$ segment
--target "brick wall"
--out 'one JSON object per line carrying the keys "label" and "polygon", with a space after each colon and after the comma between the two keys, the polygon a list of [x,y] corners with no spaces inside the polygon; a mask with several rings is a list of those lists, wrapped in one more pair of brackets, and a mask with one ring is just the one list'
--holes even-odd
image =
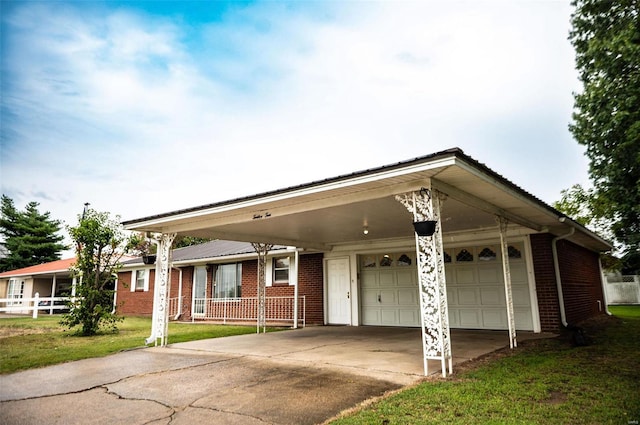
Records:
{"label": "brick wall", "polygon": [[594,316],[603,313],[604,303],[599,265],[599,254],[586,249],[566,240],[560,240],[557,244],[558,253],[565,305],[565,310],[568,323],[575,324]]}
{"label": "brick wall", "polygon": [[[300,255],[299,295],[306,295],[306,324],[323,324],[324,320],[323,303],[323,254],[316,254]],[[132,271],[119,272],[118,287],[118,314],[125,316],[151,316],[153,309],[153,296],[155,276],[155,269],[150,270],[149,291],[130,292]],[[257,297],[257,260],[242,261],[242,297]],[[182,273],[182,279],[183,313],[180,320],[191,321],[191,307],[194,267],[181,267]],[[287,284],[277,284],[267,288],[267,297],[294,296],[294,287]],[[179,271],[173,268],[171,276],[170,298],[178,297],[179,288]],[[213,274],[209,269],[207,275],[207,292],[210,297]]]}
{"label": "brick wall", "polygon": [[[599,255],[566,240],[559,240],[557,246],[566,316],[569,323],[577,323],[600,313],[597,302],[603,300],[598,260]],[[558,331],[562,326],[561,321],[552,251],[553,234],[531,234],[531,241],[533,264],[541,325],[543,331]]]}
{"label": "brick wall", "polygon": [[[301,255],[299,259],[299,265],[300,269],[298,285],[299,296],[305,295],[306,317],[306,324],[324,324],[323,293],[323,253],[313,254]],[[242,297],[257,297],[257,260],[250,260],[242,263]],[[266,297],[294,296],[294,286],[286,284],[274,284],[266,289]]]}
{"label": "brick wall", "polygon": [[149,291],[141,291],[131,292],[132,282],[132,274],[131,270],[118,273],[117,294],[117,305],[116,310],[119,315],[128,316],[151,316],[153,309],[153,285],[155,277],[155,270],[151,269],[149,279]]}

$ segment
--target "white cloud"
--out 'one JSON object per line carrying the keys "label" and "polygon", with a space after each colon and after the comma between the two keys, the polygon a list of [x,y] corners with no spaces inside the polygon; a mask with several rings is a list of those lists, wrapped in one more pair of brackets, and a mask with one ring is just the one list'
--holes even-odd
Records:
{"label": "white cloud", "polygon": [[271,190],[394,162],[457,146],[544,200],[553,202],[561,189],[586,179],[586,162],[566,129],[576,84],[571,46],[567,42],[569,6],[554,2],[433,2],[329,3],[327,11],[314,3],[300,8],[269,2],[244,8],[237,7],[214,23],[187,24],[181,19],[119,9],[98,9],[26,3],[5,19],[9,49],[2,52],[7,91],[3,106],[19,116],[3,127],[2,191],[17,194],[16,204],[24,204],[41,193],[42,207],[71,223],[87,201],[96,209],[117,213],[128,219]]}

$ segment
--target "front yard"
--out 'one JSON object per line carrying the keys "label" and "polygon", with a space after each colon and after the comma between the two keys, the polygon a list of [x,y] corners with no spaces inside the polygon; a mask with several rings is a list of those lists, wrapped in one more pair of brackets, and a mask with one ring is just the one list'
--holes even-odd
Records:
{"label": "front yard", "polygon": [[453,423],[470,424],[475,423],[514,424],[606,424],[637,425],[640,420],[640,306],[610,307],[616,317],[593,321],[585,326],[593,344],[583,347],[573,347],[565,337],[527,342],[514,351],[505,349],[459,367],[453,377],[446,379],[436,378],[357,409],[332,423],[333,425],[372,424],[446,424]]}
{"label": "front yard", "polygon": [[[127,317],[120,325],[118,334],[106,333],[90,337],[73,336],[59,324],[61,316],[42,315],[37,319],[26,317],[0,319],[0,375],[26,369],[51,365],[79,359],[103,356],[124,350],[142,347],[151,330],[151,318]],[[257,332],[255,326],[239,326],[181,323],[170,322],[169,327],[169,343],[173,343]]]}

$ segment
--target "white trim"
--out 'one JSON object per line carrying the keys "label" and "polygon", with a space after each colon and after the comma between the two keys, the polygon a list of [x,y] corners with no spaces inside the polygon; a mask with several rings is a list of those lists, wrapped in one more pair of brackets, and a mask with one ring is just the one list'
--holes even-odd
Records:
{"label": "white trim", "polygon": [[528,276],[528,283],[530,294],[531,310],[532,316],[533,332],[537,333],[541,333],[541,326],[536,283],[530,236],[529,235],[524,238],[525,263]]}
{"label": "white trim", "polygon": [[144,282],[142,290],[144,292],[149,292],[149,287],[150,269],[146,268],[138,268],[131,271],[131,279],[130,292],[137,292],[137,272],[141,271],[145,272],[144,278]]}

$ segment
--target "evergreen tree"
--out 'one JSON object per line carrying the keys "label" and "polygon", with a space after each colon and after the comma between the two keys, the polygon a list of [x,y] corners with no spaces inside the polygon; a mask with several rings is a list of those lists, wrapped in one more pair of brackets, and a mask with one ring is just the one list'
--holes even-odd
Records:
{"label": "evergreen tree", "polygon": [[50,212],[41,213],[37,210],[39,205],[36,201],[28,203],[24,211],[18,211],[15,207],[13,200],[3,194],[0,203],[0,233],[4,236],[6,249],[9,253],[8,257],[0,259],[0,271],[7,271],[44,263],[60,259],[60,254],[66,247],[62,243],[64,237],[59,234],[61,227],[61,221],[51,219]]}

